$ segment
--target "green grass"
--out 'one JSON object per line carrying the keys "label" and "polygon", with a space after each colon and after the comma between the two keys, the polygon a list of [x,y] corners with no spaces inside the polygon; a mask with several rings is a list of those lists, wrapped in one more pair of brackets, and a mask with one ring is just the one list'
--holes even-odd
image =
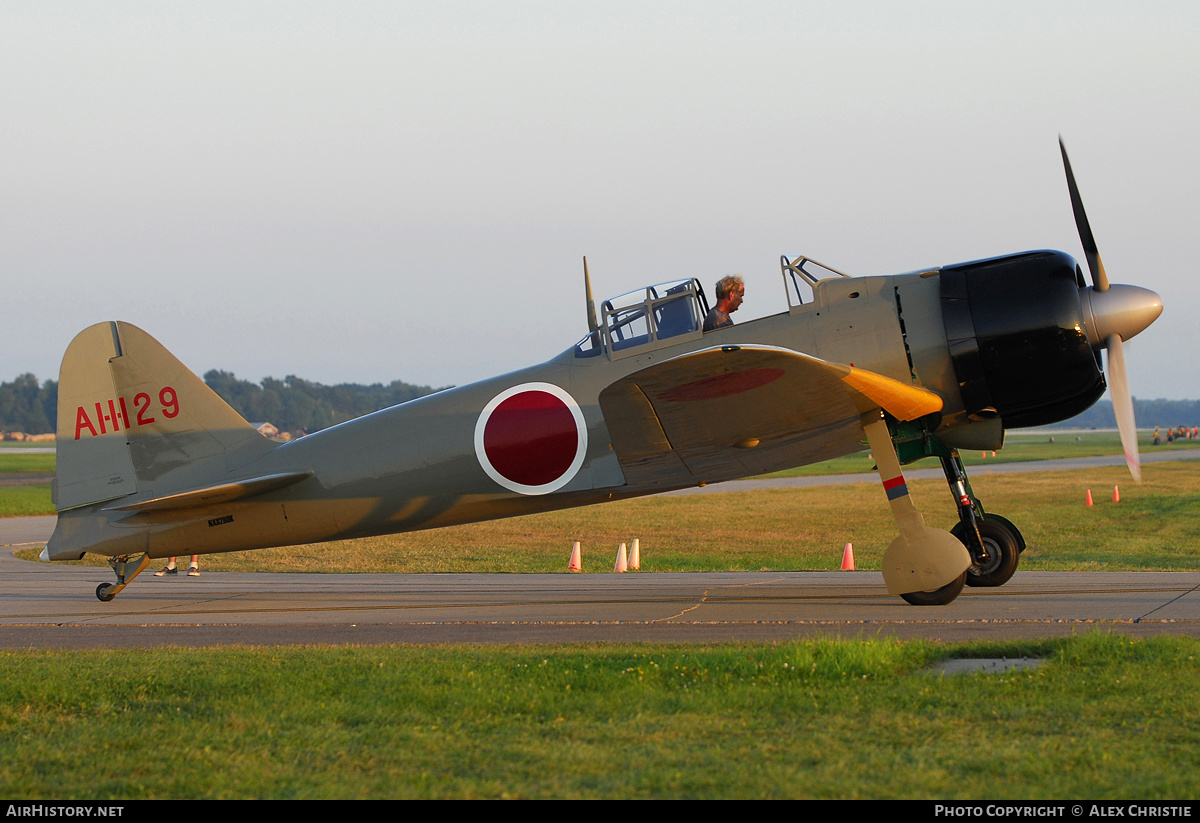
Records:
{"label": "green grass", "polygon": [[[0,652],[0,797],[21,798],[689,797],[1183,799],[1200,797],[1200,706],[1194,698],[1200,640],[1165,637],[1139,640],[1095,633],[1065,640],[961,645],[855,639],[745,646],[331,647]],[[571,540],[583,540],[585,571],[609,571],[617,542],[641,538],[645,570],[836,569],[845,541],[854,542],[859,568],[876,568],[894,529],[882,491],[874,484],[638,500],[406,535],[204,557],[204,569],[295,571],[564,571]],[[1022,569],[1200,569],[1200,462],[1147,465],[1141,487],[1120,468],[991,476],[977,466],[973,482],[987,509],[1017,521],[1029,543]],[[926,667],[947,656],[1043,656],[1051,662],[1031,672],[937,678]],[[909,481],[929,524],[948,528],[955,517],[944,481]],[[50,504],[48,486],[0,488],[0,504],[26,494]],[[1083,507],[1085,489],[1092,488],[1097,505]],[[1107,502],[1120,483],[1122,503]]]}
{"label": "green grass", "polygon": [[[51,501],[50,483],[42,482],[31,485],[0,485],[0,517],[31,516],[53,514],[55,510]],[[21,475],[45,475],[55,473],[56,454],[0,452],[0,482],[19,481]],[[27,448],[44,447],[48,444],[25,445],[21,443],[4,443],[5,448]]]}
{"label": "green grass", "polygon": [[35,516],[54,514],[55,510],[51,502],[51,488],[49,484],[6,487],[0,488],[0,517]]}
{"label": "green grass", "polygon": [[[995,463],[1018,462],[1124,454],[1117,432],[1037,432],[1008,432],[1004,447],[994,453],[968,450],[960,452],[963,463],[969,467],[984,467]],[[874,464],[869,451],[864,451],[820,463],[786,470],[769,475],[773,477],[798,476],[811,476],[872,471]],[[1139,435],[1139,451],[1143,454],[1200,448],[1200,441],[1181,440],[1152,447],[1150,435],[1144,432]],[[930,459],[914,465],[937,467],[937,462]]]}
{"label": "green grass", "polygon": [[[1011,798],[1196,798],[1200,793],[1200,706],[1194,698],[1200,641],[1167,637],[1132,641],[1117,635],[1094,634],[1060,641],[963,647],[914,642],[820,640],[768,646],[424,647],[312,647],[191,650],[28,651],[0,653],[0,794],[10,798],[113,798],[608,797]],[[1002,675],[934,676],[926,667],[945,657],[1033,653],[1050,661],[1036,670]]]}
{"label": "green grass", "polygon": [[56,457],[54,453],[43,454],[39,453],[30,454],[10,453],[0,453],[0,475],[5,475],[31,473],[51,473],[55,472]]}

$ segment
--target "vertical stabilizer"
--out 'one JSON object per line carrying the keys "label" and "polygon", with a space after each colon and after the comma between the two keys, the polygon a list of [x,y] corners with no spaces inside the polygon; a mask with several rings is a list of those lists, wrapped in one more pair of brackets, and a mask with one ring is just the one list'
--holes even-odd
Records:
{"label": "vertical stabilizer", "polygon": [[116,323],[106,322],[91,326],[78,334],[68,347],[60,367],[56,443],[56,474],[54,502],[58,511],[136,493],[138,489],[134,470],[127,446],[124,422],[108,362],[120,355]]}
{"label": "vertical stabilizer", "polygon": [[112,322],[93,326],[78,335],[68,348],[60,373],[56,495],[55,504],[59,511],[141,492],[153,496],[218,482],[231,470],[247,464],[275,447],[150,335],[128,323]]}

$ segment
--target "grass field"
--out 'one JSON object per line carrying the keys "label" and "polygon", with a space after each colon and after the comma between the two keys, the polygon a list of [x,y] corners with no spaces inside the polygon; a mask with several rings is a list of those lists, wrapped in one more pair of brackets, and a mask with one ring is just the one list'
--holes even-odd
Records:
{"label": "grass field", "polygon": [[[1052,431],[1033,431],[1007,432],[1005,446],[996,452],[964,451],[960,455],[966,467],[985,467],[990,464],[1107,455],[1119,455],[1123,453],[1117,431]],[[874,464],[867,449],[858,453],[808,466],[785,470],[769,476],[811,476],[872,471]],[[1140,436],[1139,451],[1144,454],[1175,450],[1200,448],[1200,441],[1183,440],[1152,447],[1150,434],[1142,432]],[[937,467],[937,462],[931,459],[913,465]]]}
{"label": "grass field", "polygon": [[54,453],[0,453],[0,475],[15,475],[27,473],[53,473],[55,469],[56,457]]}
{"label": "grass field", "polygon": [[[962,462],[975,470],[997,463],[1007,463],[1066,457],[1089,457],[1101,455],[1121,455],[1121,441],[1116,432],[1100,432],[1036,433],[1009,433],[1006,445],[992,457],[990,452],[962,452]],[[0,517],[29,517],[39,515],[53,515],[49,482],[23,487],[32,490],[17,494],[10,493],[10,488],[0,487]],[[836,474],[857,474],[875,470],[869,451],[864,450],[857,453],[767,475],[771,477],[806,477]],[[54,472],[54,455],[11,453],[0,453],[0,477],[24,474],[45,474]],[[1151,446],[1149,437],[1144,433],[1139,447],[1143,453],[1200,448],[1200,441],[1181,440],[1169,445]],[[925,459],[913,465],[936,467],[935,459]]]}
{"label": "grass field", "polygon": [[[1200,640],[1167,637],[1139,640],[1100,633],[1060,640],[958,645],[851,638],[766,645],[427,647],[400,646],[0,652],[0,796],[19,798],[596,798],[1095,798],[1195,799],[1200,796],[1200,704],[1195,700]],[[846,486],[639,500],[413,534],[202,558],[205,570],[346,571],[564,571],[571,540],[583,540],[585,571],[608,571],[617,542],[641,538],[644,570],[836,569],[845,541],[854,542],[859,568],[875,568],[895,529],[877,483]],[[1139,487],[1119,468],[993,476],[977,467],[972,479],[987,508],[1019,523],[1029,542],[1022,569],[1200,569],[1200,461],[1148,465]],[[1028,673],[938,677],[928,667],[946,657],[1025,655],[1049,661]],[[909,481],[915,498],[932,525],[951,526],[954,511],[944,481]],[[1114,484],[1121,484],[1121,503],[1109,503]],[[1082,505],[1089,486],[1097,505]]]}
{"label": "grass field", "polygon": [[[961,457],[973,475],[995,463],[1122,454],[1119,438],[1115,432],[1073,432],[1052,434],[1021,432],[1009,434],[1006,445],[992,457],[989,451],[986,458],[979,452],[964,452]],[[33,516],[54,513],[49,483],[41,483],[25,486],[0,486],[0,517],[15,516]],[[816,476],[872,472],[874,465],[867,450],[856,454],[772,474],[767,476]],[[0,452],[0,478],[31,474],[53,473],[55,466],[55,454],[24,454]],[[1181,441],[1156,447],[1149,445],[1149,437],[1143,432],[1140,448],[1143,453],[1200,448],[1200,441]],[[937,467],[937,462],[931,458],[911,465],[915,467]]]}
{"label": "grass field", "polygon": [[[1095,635],[1020,645],[940,646],[924,642],[818,641],[766,646],[380,647],[0,653],[0,796],[15,798],[294,798],[429,797],[490,798],[1054,798],[1196,798],[1200,793],[1200,706],[1195,699],[1200,641],[1166,637],[1133,641],[1114,635]],[[936,676],[927,667],[946,656],[1024,656],[1048,661],[1036,670],[1000,675]]]}

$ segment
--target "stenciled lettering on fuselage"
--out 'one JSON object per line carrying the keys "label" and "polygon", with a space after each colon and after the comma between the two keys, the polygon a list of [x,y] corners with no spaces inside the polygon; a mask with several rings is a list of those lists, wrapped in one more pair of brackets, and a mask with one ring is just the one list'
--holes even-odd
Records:
{"label": "stenciled lettering on fuselage", "polygon": [[557,385],[540,382],[531,382],[518,385],[501,392],[486,405],[477,421],[474,440],[476,454],[481,466],[490,478],[506,489],[523,494],[534,495],[546,494],[562,488],[576,475],[584,461],[587,444],[587,429],[581,409],[572,396]]}
{"label": "stenciled lettering on fuselage", "polygon": [[[180,410],[178,397],[174,388],[167,386],[158,391],[158,406],[154,405],[153,400],[148,393],[140,392],[132,397],[133,417],[130,417],[130,406],[124,397],[95,402],[91,407],[77,406],[74,440],[80,440],[82,435],[98,436],[147,425],[153,424],[159,415],[169,419],[175,418]],[[94,417],[89,413],[94,411]]]}

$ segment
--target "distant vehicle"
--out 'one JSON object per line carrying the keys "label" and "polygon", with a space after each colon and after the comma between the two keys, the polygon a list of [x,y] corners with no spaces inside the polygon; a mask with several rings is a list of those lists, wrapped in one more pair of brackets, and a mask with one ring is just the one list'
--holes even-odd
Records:
{"label": "distant vehicle", "polygon": [[[55,496],[58,524],[42,558],[73,561],[89,551],[110,557],[118,582],[97,587],[97,598],[108,602],[156,558],[262,548],[425,529],[621,499],[784,469],[859,451],[867,438],[900,533],[883,556],[887,590],[918,606],[949,603],[965,585],[999,586],[1012,577],[1025,542],[1014,523],[985,510],[971,491],[957,449],[1000,449],[1006,428],[1046,425],[1072,417],[1092,405],[1106,388],[1098,350],[1108,349],[1108,370],[1127,463],[1139,477],[1135,428],[1121,345],[1159,317],[1162,300],[1148,289],[1109,284],[1063,148],[1069,193],[1093,282],[1089,287],[1074,259],[1059,251],[1036,251],[891,276],[851,278],[804,257],[780,260],[788,308],[774,315],[704,333],[708,302],[698,279],[688,276],[605,301],[597,318],[585,261],[588,332],[579,343],[541,365],[404,403],[285,444],[264,438],[146,332],[124,322],[103,322],[82,331],[67,348],[60,373]],[[940,459],[961,518],[952,532],[927,527],[908,495],[900,465],[929,455]]]}

